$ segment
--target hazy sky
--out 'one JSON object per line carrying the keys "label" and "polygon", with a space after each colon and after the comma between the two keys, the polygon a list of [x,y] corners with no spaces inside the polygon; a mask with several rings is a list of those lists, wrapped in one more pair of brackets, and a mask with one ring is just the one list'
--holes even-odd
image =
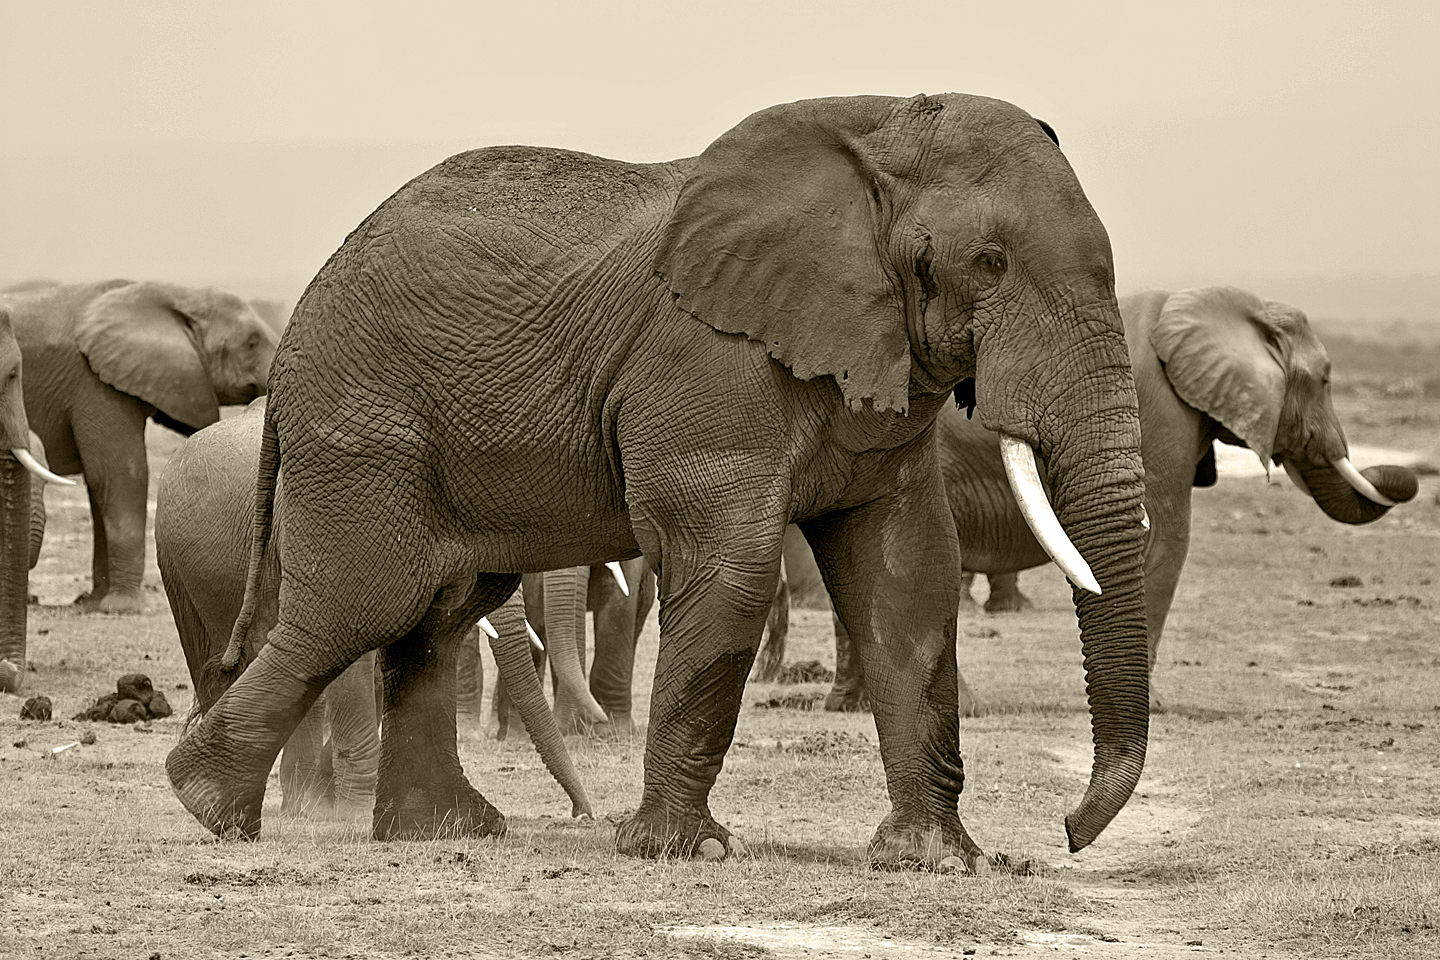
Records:
{"label": "hazy sky", "polygon": [[1440,275],[1440,18],[1438,2],[972,2],[570,2],[515,0],[511,3],[91,0],[0,0],[0,282],[38,275],[74,280],[119,275],[229,284],[250,295],[294,296],[359,220],[403,182],[457,150],[494,143],[547,143],[635,161],[693,155],[747,114],[776,102],[836,94],[965,91],[1011,100],[1052,124],[1113,240],[1122,289],[1141,282],[1210,283],[1276,275]]}

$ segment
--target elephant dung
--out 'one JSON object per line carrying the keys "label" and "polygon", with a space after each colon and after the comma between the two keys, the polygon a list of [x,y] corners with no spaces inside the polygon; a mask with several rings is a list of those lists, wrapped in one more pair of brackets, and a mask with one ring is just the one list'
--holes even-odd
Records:
{"label": "elephant dung", "polygon": [[35,696],[26,700],[19,713],[19,719],[26,720],[49,721],[52,716],[52,701],[46,696]]}
{"label": "elephant dung", "polygon": [[117,692],[104,695],[88,708],[75,716],[74,720],[102,721],[126,724],[167,717],[173,715],[173,710],[162,692],[154,690],[151,680],[146,675],[136,673],[123,675],[117,682]]}

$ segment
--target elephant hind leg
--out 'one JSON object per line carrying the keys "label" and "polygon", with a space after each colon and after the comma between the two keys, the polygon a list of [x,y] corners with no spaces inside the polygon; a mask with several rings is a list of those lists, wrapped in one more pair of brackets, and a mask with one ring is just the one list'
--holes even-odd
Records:
{"label": "elephant hind leg", "polygon": [[372,833],[376,840],[425,839],[443,836],[503,836],[506,830],[505,817],[467,781],[458,758],[456,720],[456,680],[459,646],[475,620],[497,608],[517,588],[520,576],[511,574],[481,574],[467,597],[457,607],[432,606],[408,633],[379,652],[378,663],[384,686],[381,750]]}

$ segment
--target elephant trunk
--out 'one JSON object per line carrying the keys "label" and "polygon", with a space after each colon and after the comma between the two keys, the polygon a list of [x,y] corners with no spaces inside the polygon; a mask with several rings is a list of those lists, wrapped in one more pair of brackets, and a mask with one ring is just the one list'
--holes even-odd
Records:
{"label": "elephant trunk", "polygon": [[548,706],[540,680],[536,673],[524,620],[523,600],[518,590],[503,606],[489,614],[489,619],[497,634],[490,642],[500,676],[514,706],[518,710],[535,747],[546,767],[572,800],[572,816],[593,817],[593,811],[556,721]]}
{"label": "elephant trunk", "polygon": [[0,692],[18,693],[24,681],[27,650],[27,613],[31,515],[31,488],[30,473],[23,464],[8,452],[0,451]]}
{"label": "elephant trunk", "polygon": [[1098,582],[1099,593],[1076,587],[1073,592],[1079,622],[1095,753],[1091,779],[1080,805],[1064,819],[1072,853],[1089,845],[1126,803],[1142,773],[1147,747],[1150,703],[1148,637],[1143,580],[1143,488],[1135,394],[1127,360],[1107,337],[1095,337],[1075,348],[1068,360],[1090,353],[1076,362],[1111,383],[1097,406],[1095,380],[1056,374],[1051,382],[1072,383],[1034,426],[1040,455],[1046,465],[1053,506],[1061,527]]}
{"label": "elephant trunk", "polygon": [[557,713],[568,714],[576,710],[592,723],[604,723],[609,717],[590,692],[582,670],[583,650],[590,567],[581,565],[545,572],[543,577],[546,641],[559,689],[557,693]]}
{"label": "elephant trunk", "polygon": [[[1327,516],[1337,521],[1349,524],[1365,524],[1383,517],[1392,506],[1378,502],[1356,488],[1355,483],[1344,476],[1334,463],[1297,462],[1287,458],[1285,462],[1287,472],[1298,473],[1303,487]],[[1358,472],[1380,495],[1395,504],[1412,499],[1418,491],[1418,480],[1412,471],[1400,466],[1384,465],[1368,468]]]}

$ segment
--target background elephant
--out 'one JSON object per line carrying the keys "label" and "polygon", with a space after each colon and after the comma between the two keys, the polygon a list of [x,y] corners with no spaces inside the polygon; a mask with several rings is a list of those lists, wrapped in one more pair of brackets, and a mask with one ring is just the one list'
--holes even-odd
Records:
{"label": "background elephant", "polygon": [[220,405],[247,403],[266,391],[268,372],[278,338],[273,330],[239,297],[223,291],[152,282],[113,280],[94,284],[29,286],[4,293],[25,364],[24,401],[31,425],[41,439],[56,473],[86,475],[95,542],[91,590],[76,599],[86,611],[135,612],[144,608],[141,586],[144,565],[148,473],[143,432],[147,417],[187,435],[218,420]]}
{"label": "background elephant", "polygon": [[[1087,846],[1126,802],[1142,770],[1148,732],[1148,679],[1141,573],[1142,472],[1134,388],[1116,302],[1110,242],[1062,153],[1035,118],[1003,102],[952,95],[838,98],[779,105],[753,114],[692,160],[635,165],[562,150],[511,146],[462,153],[408,182],[355,229],[304,292],[280,341],[261,447],[255,540],[238,635],[250,628],[270,526],[278,530],[284,587],[272,640],[166,760],[176,796],[204,826],[221,835],[257,838],[265,777],[276,752],[327,681],[368,650],[377,650],[386,685],[375,835],[378,839],[503,831],[505,818],[465,780],[443,714],[453,702],[455,650],[467,626],[511,594],[523,573],[646,555],[660,572],[660,641],[639,808],[617,831],[617,849],[637,857],[736,849],[708,806],[776,588],[785,526],[797,521],[814,549],[840,615],[866,662],[891,807],[867,849],[875,864],[986,863],[956,812],[963,779],[957,724],[955,642],[960,557],[937,469],[934,416],[957,396],[976,399],[988,425],[1004,433],[1019,494],[1048,524],[1049,544],[1074,580],[1094,718],[1095,764],[1088,792],[1066,822],[1073,850]],[[1053,484],[1053,510],[1036,477],[1037,450]]]}
{"label": "background elephant", "polygon": [[[1145,568],[1146,612],[1152,673],[1167,615],[1188,552],[1192,488],[1216,483],[1214,440],[1250,448],[1266,463],[1278,463],[1329,517],[1351,525],[1376,520],[1397,503],[1411,499],[1419,488],[1413,472],[1399,466],[1377,466],[1358,472],[1349,464],[1346,437],[1333,408],[1329,386],[1330,360],[1302,311],[1230,286],[1173,292],[1146,292],[1119,301],[1137,385],[1146,476],[1145,502],[1150,522]],[[941,414],[941,463],[965,569],[990,575],[991,595],[986,610],[1018,609],[1029,603],[1016,589],[1016,572],[1050,561],[1022,517],[1003,475],[999,437],[958,410]],[[843,627],[836,623],[837,678],[825,704],[827,709],[860,709],[866,700],[863,666],[850,654]],[[962,681],[962,703],[970,697]]]}
{"label": "background elephant", "polygon": [[5,304],[0,303],[0,444],[0,567],[0,692],[18,693],[24,683],[27,664],[27,606],[29,595],[29,572],[37,561],[45,523],[43,484],[48,481],[71,482],[49,472],[44,463],[44,451],[29,428],[23,398],[22,357]]}
{"label": "background elephant", "polygon": [[[542,624],[550,636],[563,629],[575,634],[580,665],[585,665],[585,613],[593,613],[595,649],[589,668],[589,691],[609,719],[597,722],[586,719],[586,705],[578,704],[557,682],[555,711],[562,730],[604,738],[633,736],[637,732],[633,717],[633,681],[636,643],[655,600],[655,577],[643,555],[620,564],[570,568],[523,576],[527,615],[532,624]],[[780,676],[789,621],[789,587],[783,562],[756,660],[753,676],[762,681],[775,682]],[[497,739],[503,739],[511,721],[506,702],[498,694],[494,701]],[[545,656],[536,654],[537,670],[543,668]],[[606,566],[618,566],[620,576],[613,576]],[[629,591],[619,585],[622,576]]]}
{"label": "background elephant", "polygon": [[[621,738],[635,735],[632,688],[636,642],[656,597],[655,577],[643,555],[614,565],[601,564],[570,567],[521,577],[526,616],[548,649],[575,651],[567,662],[555,656],[555,719],[564,733],[584,733],[599,738]],[[583,675],[562,685],[561,674],[571,668],[584,672],[587,663],[585,618],[587,611],[594,613],[595,650],[588,677],[589,700],[579,701],[570,691],[583,684]],[[493,701],[495,739],[504,739],[514,721],[508,696],[498,689]],[[542,673],[548,658],[544,651],[535,651],[535,668]]]}
{"label": "background elephant", "polygon": [[[266,641],[278,605],[280,532],[266,555],[265,595],[261,612],[246,635],[240,663],[228,671],[222,665],[244,597],[253,519],[255,477],[266,401],[260,398],[239,416],[228,418],[194,435],[171,459],[159,478],[155,525],[157,560],[195,691],[194,720],[211,709]],[[364,656],[342,671],[309,712],[281,763],[286,812],[299,812],[326,800],[345,811],[373,807],[376,772],[380,756],[373,656]],[[547,767],[571,797],[576,815],[590,813],[589,802],[530,666],[529,647],[518,597],[513,605],[496,612],[491,619],[504,631],[492,644],[497,663]],[[330,749],[323,747],[321,730],[329,725]],[[450,704],[448,724],[453,737],[455,704]]]}

